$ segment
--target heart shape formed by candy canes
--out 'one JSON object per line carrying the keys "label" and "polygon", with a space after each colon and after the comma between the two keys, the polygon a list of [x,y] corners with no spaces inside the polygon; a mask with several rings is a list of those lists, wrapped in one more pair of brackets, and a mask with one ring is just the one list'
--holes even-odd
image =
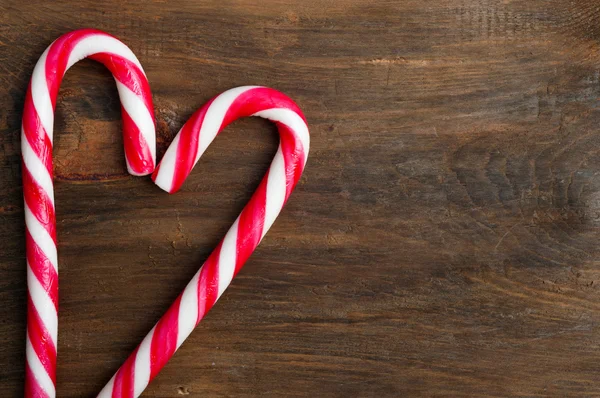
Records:
{"label": "heart shape formed by candy canes", "polygon": [[[138,397],[218,299],[268,231],[299,180],[307,160],[310,139],[306,121],[300,109],[291,99],[273,89],[247,86],[229,90],[214,98],[196,112],[180,130],[151,177],[158,186],[170,193],[178,190],[212,140],[229,124],[240,117],[257,116],[276,122],[280,136],[280,143],[270,168],[250,200],[225,236],[181,294],[100,393],[99,397]],[[25,397],[55,397],[56,365],[58,274],[56,247],[56,232],[52,178],[52,135],[53,113],[60,82],[66,70],[78,60],[89,57],[105,64],[115,77],[122,106],[125,153],[129,173],[136,175],[147,175],[154,169],[155,159],[154,117],[149,86],[139,61],[127,47],[115,38],[101,31],[85,29],[66,34],[49,46],[36,65],[26,97],[22,133],[23,179],[27,244],[28,306]]]}

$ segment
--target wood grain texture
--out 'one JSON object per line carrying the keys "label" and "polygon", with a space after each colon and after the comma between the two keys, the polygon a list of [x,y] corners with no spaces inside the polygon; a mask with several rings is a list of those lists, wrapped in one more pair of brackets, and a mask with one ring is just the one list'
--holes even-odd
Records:
{"label": "wood grain texture", "polygon": [[[312,147],[305,175],[279,219],[225,295],[144,394],[148,397],[211,396],[600,396],[600,133],[600,2],[591,0],[418,0],[365,2],[360,0],[166,1],[131,3],[111,1],[48,2],[3,0],[0,11],[0,397],[22,396],[26,289],[19,147],[20,118],[26,86],[38,56],[57,36],[79,27],[95,27],[119,36],[137,54],[147,72],[154,95],[160,156],[183,122],[206,100],[226,89],[245,84],[267,85],[285,92],[299,103],[311,125]],[[58,394],[65,398],[96,394],[193,275],[243,207],[265,171],[276,148],[276,130],[265,121],[239,120],[214,142],[180,193],[166,196],[147,179],[128,177],[124,166],[117,93],[109,73],[99,65],[85,60],[66,73],[56,115],[55,163],[60,272]]]}

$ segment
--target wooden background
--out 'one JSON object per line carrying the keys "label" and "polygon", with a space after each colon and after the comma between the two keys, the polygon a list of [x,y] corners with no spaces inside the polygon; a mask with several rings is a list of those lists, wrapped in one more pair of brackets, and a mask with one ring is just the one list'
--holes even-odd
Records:
{"label": "wooden background", "polygon": [[[334,397],[455,396],[600,396],[600,0],[448,0],[364,1],[360,0],[176,1],[131,2],[107,1],[47,2],[3,0],[0,9],[0,397],[21,396],[24,369],[25,291],[24,233],[20,175],[19,134],[24,93],[35,62],[47,45],[59,35],[79,27],[96,27],[117,35],[139,56],[154,93],[160,156],[185,119],[210,97],[237,85],[256,84],[274,87],[295,98],[309,119],[312,137],[311,154],[304,177],[277,222],[224,296],[147,390],[146,397],[293,396]],[[127,176],[124,166],[118,97],[110,74],[98,64],[85,60],[69,70],[60,93],[56,119],[55,164],[60,266],[60,304],[58,394],[62,397],[94,396],[194,274],[243,207],[266,170],[278,143],[273,125],[261,120],[239,120],[216,140],[179,193],[169,197],[147,179]]]}

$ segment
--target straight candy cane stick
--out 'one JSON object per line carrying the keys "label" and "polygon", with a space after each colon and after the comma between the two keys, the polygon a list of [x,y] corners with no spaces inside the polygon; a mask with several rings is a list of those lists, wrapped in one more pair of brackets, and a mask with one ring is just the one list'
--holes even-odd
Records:
{"label": "straight candy cane stick", "polygon": [[78,61],[88,57],[104,64],[112,73],[116,81],[122,108],[124,142],[127,168],[132,175],[149,175],[155,167],[155,136],[153,108],[150,89],[144,72],[138,60],[128,47],[112,36],[98,30],[82,29],[61,36],[46,49],[35,66],[25,99],[21,138],[23,186],[25,206],[28,295],[26,353],[25,397],[55,397],[57,342],[58,276],[55,208],[54,203],[52,149],[54,113],[59,87],[66,70]]}
{"label": "straight candy cane stick", "polygon": [[275,220],[301,176],[307,160],[310,139],[306,121],[300,109],[291,99],[275,90],[262,87],[240,87],[227,91],[216,97],[196,112],[182,128],[168,149],[153,175],[154,182],[167,192],[174,193],[179,189],[205,150],[220,131],[233,121],[241,117],[258,116],[276,122],[280,136],[280,143],[276,154],[266,175],[248,203],[225,236],[181,294],[99,394],[101,398],[121,398],[138,397],[215,303],[255,249]]}

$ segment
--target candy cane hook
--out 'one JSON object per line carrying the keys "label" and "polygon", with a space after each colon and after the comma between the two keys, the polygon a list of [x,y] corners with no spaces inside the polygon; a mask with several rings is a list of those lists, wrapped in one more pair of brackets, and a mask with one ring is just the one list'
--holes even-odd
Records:
{"label": "candy cane hook", "polygon": [[281,139],[275,158],[257,190],[225,236],[181,294],[99,394],[101,398],[121,398],[138,397],[215,303],[250,256],[273,223],[299,180],[306,163],[309,147],[309,133],[305,118],[296,104],[286,96],[272,89],[260,87],[241,87],[227,91],[216,97],[196,112],[182,128],[171,144],[153,175],[156,185],[171,193],[178,190],[200,157],[219,132],[237,118],[248,116],[260,116],[276,123]]}
{"label": "candy cane hook", "polygon": [[81,59],[90,58],[103,63],[112,73],[116,81],[122,108],[124,142],[127,167],[132,175],[148,175],[155,169],[155,134],[153,108],[150,89],[144,72],[138,60],[128,47],[114,37],[98,30],[84,29],[71,32],[60,37],[47,48],[35,66],[25,100],[21,139],[23,186],[25,207],[28,299],[27,320],[25,397],[55,397],[57,341],[58,274],[56,240],[56,225],[53,186],[52,151],[54,112],[60,84],[67,69]]}

